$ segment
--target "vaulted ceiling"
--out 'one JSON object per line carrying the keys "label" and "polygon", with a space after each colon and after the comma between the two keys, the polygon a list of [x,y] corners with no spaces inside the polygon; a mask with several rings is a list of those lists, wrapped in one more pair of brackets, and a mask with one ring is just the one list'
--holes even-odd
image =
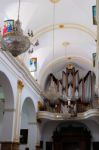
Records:
{"label": "vaulted ceiling", "polygon": [[[22,60],[23,60],[27,63],[28,59],[32,57],[37,57],[37,72],[34,73],[34,76],[38,81],[43,86],[47,76],[51,71],[55,74],[60,71],[60,70],[66,66],[66,63],[70,63],[71,62],[76,64],[83,68],[86,72],[89,70],[95,70],[93,69],[92,60],[92,53],[96,52],[96,25],[93,25],[92,10],[92,6],[97,4],[95,0],[56,0],[58,1],[55,5],[55,18],[54,23],[55,21],[54,28],[54,56],[53,53],[53,6],[54,4],[50,1],[52,0],[21,0],[20,15],[20,20],[22,24],[22,30],[23,28],[25,34],[27,34],[28,30],[33,30],[34,34],[34,37],[30,39],[32,43],[33,42],[37,39],[39,39],[39,46],[35,47],[34,46],[34,51],[31,55],[27,52],[21,56]],[[17,19],[18,9],[18,0],[1,0],[0,9],[0,24],[1,28],[3,25],[3,21],[7,19]]]}

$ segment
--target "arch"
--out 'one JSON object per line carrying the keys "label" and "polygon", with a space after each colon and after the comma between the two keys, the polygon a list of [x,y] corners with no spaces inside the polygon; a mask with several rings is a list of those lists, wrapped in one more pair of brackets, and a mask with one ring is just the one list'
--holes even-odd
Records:
{"label": "arch", "polygon": [[[43,73],[40,69],[40,76],[39,80],[40,86],[42,82],[42,88],[44,88],[45,83],[47,75],[52,72],[49,71],[53,71],[52,70],[52,66],[56,66],[55,67],[55,68],[53,67],[54,69],[59,65],[60,64],[64,64],[61,66],[65,66],[63,65],[69,62],[73,62],[71,63],[78,61],[80,62],[79,66],[80,64],[83,65],[81,67],[85,68],[83,67],[84,65],[81,64],[88,64],[87,65],[88,70],[90,70],[94,72],[92,64],[92,62],[86,58],[79,56],[72,56],[72,60],[69,60],[68,57],[61,57],[57,58],[53,61],[46,65],[46,66],[43,71]],[[54,71],[55,73],[55,70]]]}
{"label": "arch", "polygon": [[2,102],[0,104],[1,106],[3,102],[4,108],[2,109],[2,113],[1,111],[0,116],[3,119],[0,119],[0,141],[11,141],[12,139],[13,133],[13,129],[14,113],[14,96],[13,89],[11,85],[11,83],[8,78],[6,74],[4,72],[0,71],[0,85],[2,88],[4,96],[3,101],[1,100]]}
{"label": "arch", "polygon": [[[32,114],[36,114],[35,106],[34,105],[33,100],[29,97],[25,98],[25,99],[23,103],[21,112],[26,112],[29,117],[28,119],[30,119],[34,120],[35,119],[36,121],[36,115],[34,116],[30,115]],[[32,118],[31,119],[31,117],[32,117]]]}
{"label": "arch", "polygon": [[61,129],[62,128],[66,128],[70,126],[71,128],[71,126],[75,128],[76,127],[80,127],[84,128],[88,131],[90,131],[88,127],[89,126],[86,126],[83,122],[75,121],[66,121],[62,123],[60,123],[58,124],[55,130],[57,129],[59,132]]}
{"label": "arch", "polygon": [[8,108],[11,109],[9,108],[14,109],[14,96],[12,87],[10,82],[6,74],[1,71],[0,72],[0,84],[3,88],[5,100],[5,108]]}
{"label": "arch", "polygon": [[[27,97],[27,99],[26,97],[22,106],[21,115],[21,124],[20,131],[23,132],[24,132],[24,129],[27,130],[28,133],[27,138],[27,143],[23,143],[25,144],[25,147],[28,147],[29,145],[29,149],[33,149],[31,148],[35,147],[36,143],[36,137],[35,139],[37,131],[36,122],[36,112],[35,107],[33,101],[30,97]],[[20,145],[20,150],[24,149],[24,145]],[[23,136],[20,141],[21,141],[22,144],[22,140],[24,142],[24,136]]]}
{"label": "arch", "polygon": [[90,150],[91,148],[91,133],[87,127],[86,126],[86,125],[80,122],[70,121],[72,122],[65,122],[58,125],[53,133],[53,138],[52,136],[53,140],[54,150],[62,150],[64,146],[67,150],[75,149],[74,150],[78,149],[82,150],[85,149]]}
{"label": "arch", "polygon": [[[88,34],[95,40],[96,40],[96,34],[90,29],[85,26],[84,26],[80,24],[68,23],[63,23],[62,26],[63,24],[63,28],[62,29],[67,28],[71,29],[75,29],[80,30]],[[34,36],[31,40],[32,41],[37,38],[41,36],[41,35],[46,33],[47,32],[54,30],[53,29],[53,25],[48,25],[50,26],[47,26],[37,31]],[[56,29],[60,29],[62,28],[60,28],[61,24],[56,24],[54,27]]]}

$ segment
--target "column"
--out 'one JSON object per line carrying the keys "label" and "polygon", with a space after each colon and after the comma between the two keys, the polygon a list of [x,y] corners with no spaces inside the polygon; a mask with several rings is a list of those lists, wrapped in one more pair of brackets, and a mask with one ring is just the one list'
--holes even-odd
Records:
{"label": "column", "polygon": [[99,98],[99,0],[96,0],[96,12],[97,26],[97,43],[96,47],[97,45],[96,50],[96,69],[95,67],[96,75],[96,92]]}
{"label": "column", "polygon": [[21,117],[21,98],[22,90],[24,86],[23,82],[20,80],[18,80],[17,83],[17,92],[16,105],[15,119],[14,130],[14,142],[15,142],[19,143],[20,135],[20,131]]}

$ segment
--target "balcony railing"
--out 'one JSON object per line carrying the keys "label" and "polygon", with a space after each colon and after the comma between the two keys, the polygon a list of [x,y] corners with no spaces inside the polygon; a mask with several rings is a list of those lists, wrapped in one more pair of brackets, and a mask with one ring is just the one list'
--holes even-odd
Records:
{"label": "balcony railing", "polygon": [[64,103],[60,101],[57,101],[57,103],[50,103],[50,101],[44,101],[44,104],[39,104],[38,111],[45,111],[53,113],[65,113],[63,114],[68,113],[77,113],[75,114],[79,113],[83,113],[89,110],[96,109],[98,109],[99,107],[99,98],[97,97],[95,97],[93,101],[87,102],[83,102],[79,100],[75,101],[71,101],[69,105],[68,102],[64,102]]}

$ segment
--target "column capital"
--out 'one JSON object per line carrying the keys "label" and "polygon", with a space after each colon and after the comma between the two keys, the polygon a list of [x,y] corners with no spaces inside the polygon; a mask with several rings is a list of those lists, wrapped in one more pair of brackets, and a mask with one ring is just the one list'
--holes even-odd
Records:
{"label": "column capital", "polygon": [[24,86],[24,84],[22,80],[18,80],[17,83],[17,88],[20,90],[22,90]]}

